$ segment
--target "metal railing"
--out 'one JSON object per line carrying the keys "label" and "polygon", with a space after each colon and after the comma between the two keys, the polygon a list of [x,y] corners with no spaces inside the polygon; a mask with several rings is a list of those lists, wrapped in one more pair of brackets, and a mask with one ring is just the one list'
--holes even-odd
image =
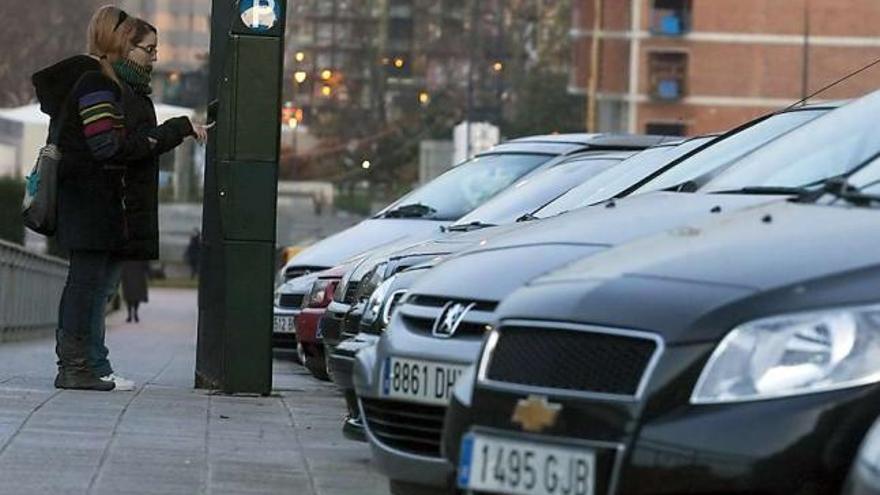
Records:
{"label": "metal railing", "polygon": [[0,240],[0,342],[25,338],[32,333],[54,329],[57,325],[58,308],[67,273],[68,264],[64,260],[31,252],[18,245]]}

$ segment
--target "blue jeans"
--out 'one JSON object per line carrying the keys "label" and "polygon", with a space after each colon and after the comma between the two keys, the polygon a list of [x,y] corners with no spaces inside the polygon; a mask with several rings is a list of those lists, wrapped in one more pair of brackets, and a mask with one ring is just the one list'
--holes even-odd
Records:
{"label": "blue jeans", "polygon": [[110,350],[106,347],[105,340],[106,329],[105,322],[105,313],[106,305],[117,292],[121,271],[121,262],[110,256],[105,266],[103,290],[97,294],[93,311],[93,319],[91,327],[91,335],[89,349],[89,362],[96,375],[100,377],[112,374],[113,370],[108,358]]}

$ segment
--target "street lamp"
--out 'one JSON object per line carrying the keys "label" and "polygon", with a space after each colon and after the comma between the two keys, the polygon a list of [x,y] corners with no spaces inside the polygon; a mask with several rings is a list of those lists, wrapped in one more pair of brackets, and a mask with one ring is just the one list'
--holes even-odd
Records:
{"label": "street lamp", "polygon": [[503,63],[500,61],[496,61],[493,65],[493,70],[496,72],[501,72],[503,69]]}
{"label": "street lamp", "polygon": [[333,72],[329,69],[324,69],[321,73],[321,78],[326,81],[327,80],[331,79],[333,75]]}
{"label": "street lamp", "polygon": [[398,58],[395,58],[393,63],[396,68],[400,69],[404,67],[405,63],[404,59],[400,57],[396,57]]}
{"label": "street lamp", "polygon": [[423,106],[428,104],[430,101],[430,97],[429,93],[423,91],[419,93],[418,97],[419,101]]}
{"label": "street lamp", "polygon": [[305,54],[304,53],[300,51],[301,52],[296,52],[295,57],[294,57],[297,62],[303,62],[305,58]]}
{"label": "street lamp", "polygon": [[294,74],[294,79],[297,83],[301,84],[305,82],[307,78],[307,73],[304,71],[296,71]]}
{"label": "street lamp", "polygon": [[364,160],[361,165],[362,168],[366,170],[370,168],[371,166],[371,162],[368,160]]}
{"label": "street lamp", "polygon": [[332,88],[328,85],[323,85],[321,89],[321,92],[323,96],[327,97],[331,96],[332,92]]}

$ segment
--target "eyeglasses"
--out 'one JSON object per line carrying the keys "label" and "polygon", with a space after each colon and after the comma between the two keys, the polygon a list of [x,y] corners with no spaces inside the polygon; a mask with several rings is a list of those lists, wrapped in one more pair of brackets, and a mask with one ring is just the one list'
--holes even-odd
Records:
{"label": "eyeglasses", "polygon": [[134,45],[135,48],[139,48],[151,56],[155,56],[158,52],[158,50],[156,46],[150,45],[146,46],[140,45]]}
{"label": "eyeglasses", "polygon": [[128,14],[124,11],[120,11],[119,17],[115,26],[113,30],[115,32],[128,17]]}

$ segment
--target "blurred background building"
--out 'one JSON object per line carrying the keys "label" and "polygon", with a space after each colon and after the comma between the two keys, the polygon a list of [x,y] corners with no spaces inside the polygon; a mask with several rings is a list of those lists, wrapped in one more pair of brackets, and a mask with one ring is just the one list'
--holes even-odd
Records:
{"label": "blurred background building", "polygon": [[[573,5],[571,93],[588,96],[597,110],[587,117],[600,130],[688,135],[723,130],[774,109],[782,108],[880,57],[880,40],[876,26],[880,25],[880,2],[869,0],[711,0],[576,0]],[[817,97],[824,99],[847,98],[861,95],[878,87],[880,72],[873,69]]]}
{"label": "blurred background building", "polygon": [[155,98],[166,103],[191,107],[205,106],[207,86],[207,68],[210,39],[210,30],[211,0],[119,0],[119,6],[131,14],[142,18],[154,25],[160,33],[160,48],[154,74],[154,84]]}

